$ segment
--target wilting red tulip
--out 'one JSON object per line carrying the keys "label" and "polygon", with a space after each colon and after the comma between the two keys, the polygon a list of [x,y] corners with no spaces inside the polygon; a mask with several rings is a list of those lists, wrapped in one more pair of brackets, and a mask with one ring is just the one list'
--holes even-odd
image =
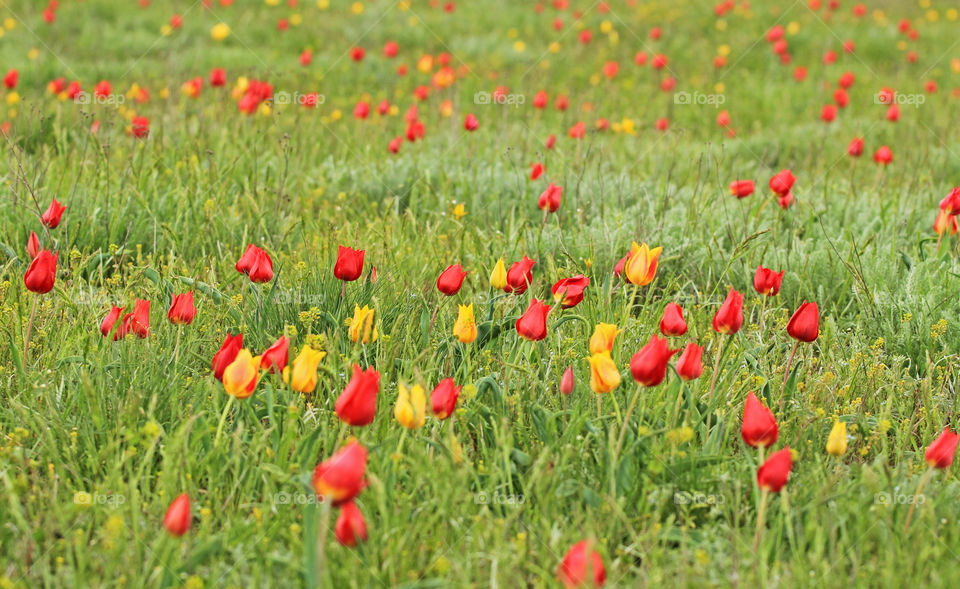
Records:
{"label": "wilting red tulip", "polygon": [[339,543],[344,546],[351,547],[355,546],[359,541],[367,541],[367,530],[365,521],[363,516],[355,502],[351,500],[341,505],[340,512],[335,525],[335,535]]}
{"label": "wilting red tulip", "polygon": [[447,296],[453,296],[461,289],[464,279],[467,273],[462,269],[461,265],[458,263],[450,266],[441,273],[437,280],[437,287],[440,292]]}
{"label": "wilting red tulip", "polygon": [[745,443],[755,448],[765,448],[771,446],[777,441],[779,432],[777,423],[772,412],[762,404],[753,392],[749,392],[744,408],[741,435]]}
{"label": "wilting red tulip", "polygon": [[192,290],[186,293],[177,295],[172,295],[172,301],[168,313],[168,320],[174,324],[190,324],[193,320],[196,314],[196,309],[194,305]]}
{"label": "wilting red tulip", "polygon": [[565,395],[569,395],[573,392],[575,385],[575,376],[572,367],[567,367],[561,378],[560,385],[560,392]]}
{"label": "wilting red tulip", "polygon": [[572,308],[579,304],[584,298],[584,292],[590,281],[589,278],[582,275],[578,275],[573,277],[562,279],[555,283],[551,290],[555,303],[560,304],[562,308]]}
{"label": "wilting red tulip", "polygon": [[787,325],[787,331],[790,336],[797,340],[809,343],[817,339],[819,331],[819,310],[816,302],[809,303],[804,301],[791,318]]}
{"label": "wilting red tulip", "polygon": [[538,207],[544,211],[555,212],[559,209],[561,202],[563,188],[551,182],[547,188],[543,192],[540,196],[538,202]]}
{"label": "wilting red tulip", "polygon": [[479,126],[479,122],[475,116],[471,113],[466,115],[464,122],[464,129],[469,132],[475,131]]}
{"label": "wilting red tulip", "polygon": [[888,165],[892,162],[893,158],[893,154],[891,150],[888,146],[884,145],[879,148],[875,153],[873,157],[875,162],[884,166]]}
{"label": "wilting red tulip", "polygon": [[688,344],[679,357],[676,364],[676,369],[679,377],[683,380],[693,380],[699,378],[703,372],[702,359],[702,347],[692,342]]}
{"label": "wilting red tulip", "polygon": [[671,302],[665,308],[663,315],[659,324],[659,328],[662,334],[666,336],[679,336],[683,335],[687,332],[688,328],[683,316],[682,309],[678,304]]}
{"label": "wilting red tulip", "polygon": [[563,559],[557,570],[557,577],[566,589],[572,589],[580,587],[602,587],[606,579],[606,573],[602,557],[597,551],[592,550],[589,540],[583,540],[573,545]]}
{"label": "wilting red tulip", "polygon": [[442,420],[448,418],[455,410],[461,388],[460,386],[456,386],[452,378],[448,378],[439,382],[431,394],[431,408],[433,413],[437,418]]}
{"label": "wilting red tulip", "polygon": [[551,308],[537,299],[532,299],[525,313],[516,321],[516,329],[519,335],[525,339],[531,341],[538,341],[544,339],[547,334],[546,324],[547,316]]}
{"label": "wilting red tulip", "polygon": [[55,228],[59,225],[63,213],[66,207],[62,205],[55,199],[50,204],[48,208],[41,217],[41,223],[51,229]]}
{"label": "wilting red tulip", "polygon": [[187,493],[182,493],[173,500],[170,504],[164,518],[163,523],[164,528],[172,535],[179,537],[184,535],[189,529],[191,524],[191,506],[189,497]]}
{"label": "wilting red tulip", "polygon": [[371,423],[375,417],[377,406],[377,398],[380,388],[380,374],[372,367],[364,371],[355,363],[352,378],[335,403],[335,410],[339,418],[350,426],[365,426]]}
{"label": "wilting red tulip", "polygon": [[787,483],[792,467],[792,457],[789,447],[785,447],[771,455],[759,468],[757,472],[757,479],[758,485],[762,490],[770,492],[779,492]]}
{"label": "wilting red tulip", "polygon": [[241,333],[234,336],[228,333],[218,352],[214,355],[212,363],[212,368],[215,378],[222,381],[223,373],[228,366],[234,362],[238,353],[243,347],[243,336]]}
{"label": "wilting red tulip", "polygon": [[334,268],[334,273],[335,277],[343,281],[353,281],[358,279],[362,274],[365,250],[354,250],[348,247],[339,246],[337,259]]}
{"label": "wilting red tulip", "polygon": [[330,458],[318,464],[313,473],[311,481],[311,485],[318,496],[331,500],[335,506],[342,505],[350,501],[366,487],[365,475],[367,460],[367,449],[354,439],[347,444]]}
{"label": "wilting red tulip", "polygon": [[287,365],[289,356],[289,339],[285,336],[281,336],[261,355],[260,364],[261,369],[274,373],[281,374]]}
{"label": "wilting red tulip", "polygon": [[512,264],[507,273],[507,284],[503,287],[504,292],[515,294],[523,294],[527,289],[532,281],[532,268],[536,263],[525,255],[521,261]]}
{"label": "wilting red tulip", "polygon": [[41,249],[32,261],[27,270],[24,276],[24,283],[27,289],[32,292],[38,294],[44,294],[52,290],[55,283],[56,275],[57,260],[58,254],[49,251],[45,249]]}
{"label": "wilting red tulip", "polygon": [[738,180],[730,183],[730,193],[738,198],[743,198],[752,194],[755,189],[754,181],[750,180]]}
{"label": "wilting red tulip", "polygon": [[645,346],[638,351],[631,359],[630,367],[634,380],[647,387],[652,387],[661,383],[666,376],[667,364],[671,356],[679,350],[669,350],[668,339],[661,339],[655,333]]}
{"label": "wilting red tulip", "polygon": [[530,180],[537,180],[542,174],[544,170],[543,163],[537,162],[531,165],[531,169]]}
{"label": "wilting red tulip", "polygon": [[730,287],[726,298],[716,313],[712,322],[714,330],[718,333],[722,334],[731,335],[737,333],[743,324],[743,294]]}
{"label": "wilting red tulip", "polygon": [[35,232],[31,231],[30,235],[28,238],[26,250],[31,260],[37,257],[39,253],[40,249],[39,240]]}
{"label": "wilting red tulip", "polygon": [[781,196],[785,195],[789,193],[796,179],[790,170],[786,169],[779,172],[772,177],[769,182],[770,189],[775,193]]}
{"label": "wilting red tulip", "polygon": [[945,428],[938,438],[927,447],[925,454],[925,460],[931,468],[946,469],[953,463],[960,435],[952,432],[949,428]]}
{"label": "wilting red tulip", "polygon": [[863,138],[856,137],[852,140],[848,147],[847,152],[849,156],[855,157],[859,157],[862,155],[864,148],[864,142]]}
{"label": "wilting red tulip", "polygon": [[784,270],[778,273],[758,265],[754,279],[754,287],[757,293],[768,296],[774,296],[778,294],[780,290],[782,281],[784,274]]}

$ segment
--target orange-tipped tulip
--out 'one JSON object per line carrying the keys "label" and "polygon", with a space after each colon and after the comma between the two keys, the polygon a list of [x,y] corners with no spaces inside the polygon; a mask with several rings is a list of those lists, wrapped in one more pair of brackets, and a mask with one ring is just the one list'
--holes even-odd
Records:
{"label": "orange-tipped tulip", "polygon": [[318,496],[332,501],[334,505],[341,505],[353,499],[366,485],[365,474],[368,454],[366,448],[354,440],[347,444],[330,458],[318,464],[313,473],[311,481],[311,485]]}

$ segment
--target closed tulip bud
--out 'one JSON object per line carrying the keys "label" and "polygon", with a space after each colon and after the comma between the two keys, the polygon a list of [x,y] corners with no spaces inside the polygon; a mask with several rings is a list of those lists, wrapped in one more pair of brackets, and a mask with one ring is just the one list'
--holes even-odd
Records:
{"label": "closed tulip bud", "polygon": [[24,283],[27,289],[32,292],[38,294],[44,294],[52,290],[55,282],[56,274],[57,260],[58,254],[42,249],[32,261],[28,268],[24,276]]}
{"label": "closed tulip bud", "polygon": [[617,388],[621,381],[621,376],[616,366],[609,353],[604,352],[602,353],[595,353],[587,358],[591,369],[591,375],[590,386],[592,391],[599,394],[607,393]]}
{"label": "closed tulip bud", "polygon": [[440,292],[447,296],[453,296],[461,289],[466,273],[459,263],[447,267],[440,275],[437,280],[437,287]]}
{"label": "closed tulip bud", "polygon": [[266,283],[273,279],[274,273],[271,259],[267,252],[258,248],[248,274],[250,281],[254,283]]}
{"label": "closed tulip bud", "polygon": [[66,207],[61,205],[55,198],[48,207],[41,217],[41,223],[51,229],[55,228],[60,224],[62,215]]}
{"label": "closed tulip bud", "polygon": [[630,255],[624,266],[624,271],[629,282],[638,286],[644,286],[652,282],[655,277],[658,266],[658,260],[663,247],[649,248],[646,243],[639,245],[633,242],[631,249]]}
{"label": "closed tulip bud", "polygon": [[366,305],[362,308],[355,304],[354,317],[350,320],[349,331],[349,336],[352,342],[366,344],[377,340],[378,336],[377,328],[374,324],[375,310]]}
{"label": "closed tulip bud", "polygon": [[731,287],[725,300],[714,316],[712,324],[715,331],[720,334],[731,335],[736,333],[742,327],[743,321],[743,295]]}
{"label": "closed tulip bud", "polygon": [[557,577],[566,589],[572,589],[580,587],[602,587],[606,579],[606,573],[602,557],[597,551],[592,550],[589,540],[583,540],[573,545],[563,559],[557,570]]}
{"label": "closed tulip bud", "polygon": [[590,282],[589,278],[582,275],[578,275],[573,277],[562,279],[554,284],[551,290],[555,303],[560,304],[562,308],[572,308],[579,304],[584,299],[584,291]]}
{"label": "closed tulip bud", "polygon": [[234,360],[225,369],[222,376],[222,382],[226,393],[240,400],[250,397],[254,391],[260,376],[260,357],[253,357],[249,350],[243,348],[237,354]]}
{"label": "closed tulip bud", "polygon": [[187,533],[191,524],[191,505],[189,497],[187,493],[182,493],[175,498],[170,504],[167,510],[163,521],[163,525],[167,532],[174,536],[180,537]]}
{"label": "closed tulip bud", "polygon": [[456,386],[452,378],[448,378],[440,381],[431,394],[431,408],[433,413],[437,418],[442,420],[448,418],[455,410],[461,386]]}
{"label": "closed tulip bud", "polygon": [[785,447],[771,455],[759,468],[757,472],[757,481],[760,488],[769,492],[779,492],[787,483],[793,465],[791,451],[789,447]]}
{"label": "closed tulip bud", "polygon": [[248,274],[256,259],[257,252],[259,248],[251,243],[246,249],[234,266],[239,273]]}
{"label": "closed tulip bud", "polygon": [[938,438],[932,443],[928,447],[925,453],[925,460],[931,468],[946,469],[952,464],[960,436],[952,432],[949,428],[945,428]]}
{"label": "closed tulip bud", "polygon": [[575,385],[575,376],[572,367],[567,367],[561,378],[560,385],[560,392],[565,395],[569,395],[573,392]]}
{"label": "closed tulip bud", "polygon": [[362,120],[367,118],[370,112],[370,108],[369,103],[363,101],[359,101],[355,106],[353,113],[354,117]]}
{"label": "closed tulip bud", "polygon": [[308,346],[304,346],[301,350],[297,357],[293,360],[292,368],[288,366],[284,369],[283,374],[284,380],[289,383],[292,389],[298,392],[305,393],[310,393],[316,388],[317,382],[317,371],[319,364],[326,355],[324,351],[316,350]]}
{"label": "closed tulip bud", "polygon": [[377,403],[377,398],[380,388],[380,374],[372,367],[364,371],[359,366],[355,364],[353,368],[353,374],[350,381],[335,403],[335,411],[341,420],[351,426],[365,426],[371,423],[376,415]]}
{"label": "closed tulip bud", "polygon": [[365,521],[363,516],[353,500],[341,505],[339,515],[335,525],[335,536],[340,544],[347,547],[354,547],[359,541],[367,541],[367,530]]}
{"label": "closed tulip bud", "polygon": [[101,334],[105,337],[107,337],[123,313],[124,307],[119,307],[111,305],[111,309],[104,317],[101,322],[100,327]]}
{"label": "closed tulip bud", "polygon": [[604,323],[598,323],[595,327],[594,331],[589,341],[589,347],[591,354],[599,354],[603,353],[610,354],[613,348],[615,338],[619,331],[616,325]]}
{"label": "closed tulip bud", "polygon": [[285,336],[281,336],[262,354],[260,364],[262,369],[268,372],[281,374],[288,363],[289,345],[289,339]]}
{"label": "closed tulip bud", "polygon": [[538,207],[545,211],[552,212],[556,212],[559,208],[562,198],[562,192],[563,188],[551,182],[547,188],[542,192],[538,200]]}
{"label": "closed tulip bud", "polygon": [[532,268],[536,263],[525,255],[520,262],[513,263],[506,273],[506,284],[503,288],[504,292],[515,294],[524,294],[532,281]]}
{"label": "closed tulip bud", "polygon": [[786,169],[779,172],[772,177],[769,182],[769,186],[772,191],[778,195],[783,196],[790,192],[794,184],[796,179],[790,170]]}
{"label": "closed tulip bud", "polygon": [[862,155],[864,148],[864,142],[863,138],[856,137],[852,140],[848,147],[847,152],[851,157],[859,157]]}
{"label": "closed tulip bud", "polygon": [[745,443],[756,448],[765,448],[771,446],[777,441],[779,432],[777,423],[771,411],[762,404],[753,392],[750,392],[745,403],[741,431],[741,435]]}
{"label": "closed tulip bud", "polygon": [[191,323],[195,317],[196,313],[196,309],[194,305],[192,290],[186,293],[177,295],[172,295],[172,300],[171,305],[168,311],[168,320],[173,324],[182,324],[187,325]]}
{"label": "closed tulip bud", "polygon": [[799,341],[810,343],[817,339],[819,331],[819,313],[817,303],[809,303],[804,301],[791,318],[787,325],[787,331],[790,336]]}
{"label": "closed tulip bud", "polygon": [[654,333],[646,345],[637,352],[631,360],[630,367],[634,380],[647,387],[652,387],[661,383],[666,375],[668,360],[679,350],[670,350],[666,339],[661,339]]}
{"label": "closed tulip bud", "polygon": [[398,388],[399,392],[397,401],[394,408],[394,415],[396,419],[402,426],[412,430],[417,429],[423,426],[425,422],[426,398],[424,389],[419,385],[413,385],[409,390],[401,383]]}
{"label": "closed tulip bud", "polygon": [[490,277],[490,281],[492,288],[499,290],[506,290],[507,284],[507,272],[504,263],[503,258],[499,258],[495,265]]}
{"label": "closed tulip bud", "polygon": [[318,496],[331,501],[336,506],[350,501],[366,487],[365,474],[368,454],[366,448],[354,440],[347,444],[330,458],[318,464],[313,473],[311,480],[311,485]]}
{"label": "closed tulip bud", "polygon": [[547,334],[546,321],[551,307],[543,303],[537,299],[533,299],[524,313],[516,322],[516,330],[520,336],[529,341],[539,341],[545,338]]}
{"label": "closed tulip bud", "polygon": [[354,250],[348,247],[339,246],[337,259],[334,268],[334,274],[336,278],[345,281],[353,281],[358,279],[362,274],[365,250]]}
{"label": "closed tulip bud", "polygon": [[453,328],[453,334],[459,341],[466,344],[471,343],[477,339],[477,328],[474,316],[473,305],[469,305],[458,305],[458,316]]}
{"label": "closed tulip bud", "polygon": [[747,197],[753,193],[755,189],[754,181],[750,180],[738,180],[730,183],[730,193],[738,198],[738,199]]}
{"label": "closed tulip bud", "polygon": [[676,369],[679,377],[684,381],[698,379],[701,375],[703,370],[702,361],[702,348],[698,345],[691,342],[686,347],[679,357],[676,364]]}
{"label": "closed tulip bud", "polygon": [[774,296],[778,294],[780,290],[782,281],[784,274],[784,270],[778,273],[758,265],[754,279],[754,287],[757,293],[768,296]]}
{"label": "closed tulip bud", "polygon": [[141,339],[147,338],[150,333],[149,322],[149,313],[150,301],[137,299],[135,303],[135,307],[133,313],[128,315],[130,319],[129,330]]}
{"label": "closed tulip bud", "polygon": [[665,308],[663,315],[659,324],[659,328],[662,334],[666,336],[679,336],[683,335],[687,332],[688,327],[683,317],[682,309],[678,304],[671,302]]}
{"label": "closed tulip bud", "polygon": [[826,447],[828,454],[835,456],[842,456],[847,451],[847,422],[837,421],[833,426],[829,435]]}
{"label": "closed tulip bud", "polygon": [[892,151],[888,146],[884,145],[877,150],[874,155],[874,161],[879,164],[884,165],[889,165],[893,159],[893,155]]}
{"label": "closed tulip bud", "polygon": [[473,132],[479,127],[479,123],[476,117],[471,113],[466,115],[464,122],[464,129],[469,132]]}
{"label": "closed tulip bud", "polygon": [[241,333],[234,336],[228,333],[223,343],[218,351],[214,356],[212,362],[212,369],[217,380],[222,380],[224,371],[235,360],[238,353],[243,347],[243,336]]}
{"label": "closed tulip bud", "polygon": [[27,242],[27,252],[31,260],[35,259],[39,253],[40,247],[38,238],[35,232],[31,231],[30,235]]}

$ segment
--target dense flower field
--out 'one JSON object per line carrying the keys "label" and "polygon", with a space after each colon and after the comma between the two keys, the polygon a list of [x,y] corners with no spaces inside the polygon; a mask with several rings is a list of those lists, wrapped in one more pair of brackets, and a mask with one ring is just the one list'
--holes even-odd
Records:
{"label": "dense flower field", "polygon": [[54,0],[0,4],[0,139],[4,146],[0,273],[0,587],[319,587],[958,586],[957,410],[960,175],[960,6],[940,0],[670,0],[356,0]]}

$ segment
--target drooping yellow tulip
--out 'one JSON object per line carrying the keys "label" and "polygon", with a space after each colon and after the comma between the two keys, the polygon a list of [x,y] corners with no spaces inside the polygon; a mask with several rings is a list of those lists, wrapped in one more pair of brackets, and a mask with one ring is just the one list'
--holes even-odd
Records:
{"label": "drooping yellow tulip", "polygon": [[652,282],[655,277],[658,265],[658,260],[662,251],[662,247],[651,248],[645,243],[639,245],[633,241],[630,254],[624,268],[624,272],[629,282],[639,286],[644,286]]}
{"label": "drooping yellow tulip", "polygon": [[458,317],[453,328],[453,333],[461,343],[472,343],[477,337],[477,329],[472,304],[468,305],[458,305]]}
{"label": "drooping yellow tulip", "polygon": [[350,323],[349,330],[349,337],[354,342],[359,342],[366,344],[376,340],[378,337],[377,329],[374,325],[375,310],[366,305],[362,308],[355,304],[354,315]]}
{"label": "drooping yellow tulip", "polygon": [[257,384],[260,374],[260,356],[253,357],[248,349],[242,349],[231,364],[224,370],[222,382],[226,393],[239,399],[246,399],[252,395]]}
{"label": "drooping yellow tulip", "polygon": [[497,262],[490,277],[491,286],[495,289],[502,290],[507,286],[507,272],[502,256]]}
{"label": "drooping yellow tulip", "polygon": [[615,324],[600,323],[597,324],[589,342],[589,347],[591,354],[598,354],[605,353],[610,354],[613,348],[615,336],[620,332]]}
{"label": "drooping yellow tulip", "polygon": [[835,456],[842,456],[847,451],[847,422],[837,421],[833,426],[828,438],[826,449],[829,454]]}
{"label": "drooping yellow tulip", "polygon": [[607,393],[617,388],[621,381],[621,376],[614,362],[608,353],[595,353],[587,359],[591,368],[591,377],[590,386],[593,391],[598,394]]}
{"label": "drooping yellow tulip", "polygon": [[310,393],[316,388],[317,382],[317,369],[319,364],[326,355],[324,351],[316,350],[308,346],[304,346],[292,364],[292,369],[289,365],[284,368],[283,375],[284,381],[288,383],[293,390],[303,393]]}
{"label": "drooping yellow tulip", "polygon": [[426,398],[424,389],[419,385],[414,385],[409,391],[403,384],[399,384],[399,395],[394,410],[395,417],[400,424],[409,429],[416,429],[424,425],[426,415],[425,411],[426,405]]}

